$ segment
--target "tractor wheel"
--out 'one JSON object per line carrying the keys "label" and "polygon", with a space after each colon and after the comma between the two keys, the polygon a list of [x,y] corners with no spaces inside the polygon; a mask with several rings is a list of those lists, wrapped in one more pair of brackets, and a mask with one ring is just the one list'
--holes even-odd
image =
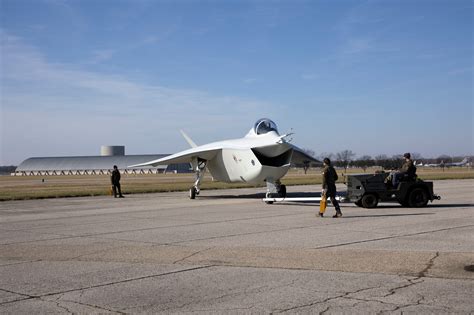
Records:
{"label": "tractor wheel", "polygon": [[409,207],[408,202],[405,200],[399,200],[400,205],[404,207]]}
{"label": "tractor wheel", "polygon": [[408,205],[411,207],[424,207],[428,204],[429,198],[427,193],[426,190],[420,187],[416,187],[418,188],[415,188],[409,193],[408,198]]}
{"label": "tractor wheel", "polygon": [[377,207],[378,202],[378,198],[375,194],[369,193],[363,196],[361,200],[361,203],[364,208],[373,208]]}
{"label": "tractor wheel", "polygon": [[287,193],[286,190],[286,186],[284,185],[280,185],[280,188],[278,193],[281,198],[286,198]]}

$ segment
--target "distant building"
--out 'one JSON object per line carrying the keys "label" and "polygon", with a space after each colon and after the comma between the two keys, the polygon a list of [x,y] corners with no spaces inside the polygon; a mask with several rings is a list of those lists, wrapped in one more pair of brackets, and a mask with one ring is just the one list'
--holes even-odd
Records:
{"label": "distant building", "polygon": [[11,175],[16,176],[57,175],[96,175],[109,174],[115,164],[123,174],[140,174],[177,173],[186,173],[191,171],[191,167],[189,163],[162,165],[155,167],[151,166],[132,168],[128,168],[128,166],[142,163],[161,158],[167,156],[167,154],[139,155],[125,155],[125,146],[102,146],[101,151],[101,156],[82,156],[60,157],[35,157],[29,158],[22,162]]}

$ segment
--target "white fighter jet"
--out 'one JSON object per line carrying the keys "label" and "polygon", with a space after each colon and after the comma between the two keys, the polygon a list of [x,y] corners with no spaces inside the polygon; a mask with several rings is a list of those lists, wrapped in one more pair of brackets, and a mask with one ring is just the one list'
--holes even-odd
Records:
{"label": "white fighter jet", "polygon": [[241,182],[255,184],[266,182],[267,188],[266,198],[276,195],[282,197],[286,196],[286,186],[281,184],[280,180],[289,170],[291,163],[295,163],[307,165],[320,162],[307,154],[299,148],[290,143],[289,134],[279,135],[276,124],[271,119],[263,118],[258,120],[245,137],[238,139],[220,141],[198,146],[183,132],[181,132],[192,148],[155,160],[140,164],[129,166],[131,168],[181,163],[190,163],[196,174],[196,181],[189,191],[190,198],[194,200],[200,191],[200,184],[206,168],[208,169],[214,179],[222,182],[231,183]]}

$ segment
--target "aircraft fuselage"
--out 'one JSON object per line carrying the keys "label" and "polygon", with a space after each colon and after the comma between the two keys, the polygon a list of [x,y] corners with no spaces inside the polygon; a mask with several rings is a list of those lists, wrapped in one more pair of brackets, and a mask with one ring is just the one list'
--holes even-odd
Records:
{"label": "aircraft fuselage", "polygon": [[[213,178],[219,181],[230,183],[234,182],[261,183],[268,179],[277,180],[281,178],[288,172],[293,152],[293,148],[276,134],[270,134],[253,138],[249,137],[241,139],[227,140],[224,145],[220,145],[224,147],[215,154],[217,155],[208,161],[207,167]],[[219,145],[217,142],[209,145]]]}

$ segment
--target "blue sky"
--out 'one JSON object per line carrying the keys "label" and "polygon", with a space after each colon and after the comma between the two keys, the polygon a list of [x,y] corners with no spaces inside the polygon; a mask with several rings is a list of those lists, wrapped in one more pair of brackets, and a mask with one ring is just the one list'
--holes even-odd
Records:
{"label": "blue sky", "polygon": [[315,151],[317,155],[349,149],[358,155],[397,154],[403,152],[417,152],[426,157],[473,154],[473,1],[343,1],[132,1],[0,0],[1,72],[1,144],[0,165],[17,164],[31,156],[99,155],[101,145],[126,145],[126,154],[171,153],[188,148],[178,129],[184,129],[197,144],[244,136],[258,118],[269,117],[277,123],[281,133],[294,129],[294,144]]}

